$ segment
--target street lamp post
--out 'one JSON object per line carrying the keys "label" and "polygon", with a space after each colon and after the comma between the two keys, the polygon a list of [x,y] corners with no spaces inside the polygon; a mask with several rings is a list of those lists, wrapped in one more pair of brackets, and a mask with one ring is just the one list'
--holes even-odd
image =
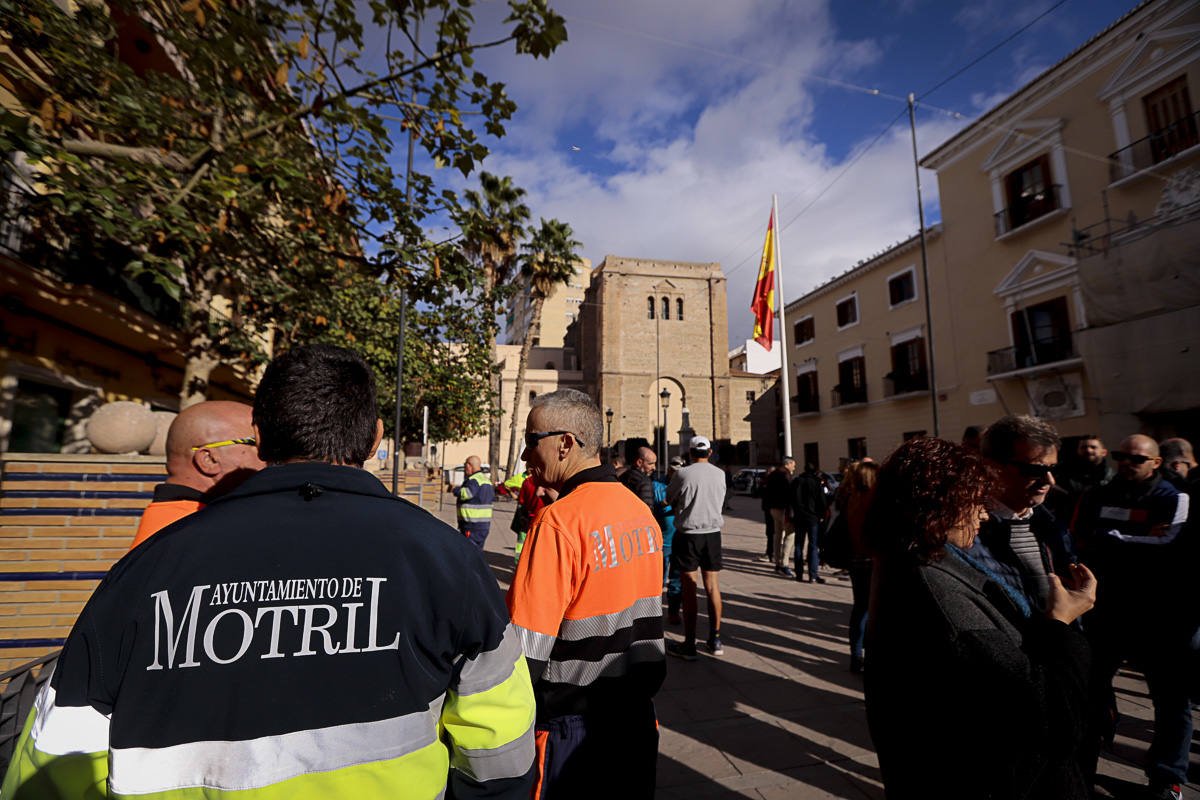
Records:
{"label": "street lamp post", "polygon": [[611,449],[612,445],[611,436],[611,429],[614,413],[611,408],[606,408],[605,415],[607,423],[607,461],[611,463]]}
{"label": "street lamp post", "polygon": [[663,413],[663,420],[661,432],[661,438],[659,466],[660,471],[664,469],[668,459],[667,448],[667,415],[670,399],[670,393],[668,389],[664,387],[660,394],[661,402]]}

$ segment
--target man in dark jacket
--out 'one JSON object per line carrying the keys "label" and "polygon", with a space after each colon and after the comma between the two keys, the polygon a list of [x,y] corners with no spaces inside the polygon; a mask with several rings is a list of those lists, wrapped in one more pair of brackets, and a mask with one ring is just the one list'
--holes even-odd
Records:
{"label": "man in dark jacket", "polygon": [[268,466],[204,509],[160,531],[117,563],[96,590],[67,639],[51,679],[45,684],[0,791],[4,797],[296,797],[528,797],[533,779],[535,704],[526,659],[485,559],[469,542],[419,508],[390,495],[378,479],[360,468],[382,437],[372,370],[358,354],[326,344],[293,349],[270,362],[258,387],[252,419],[260,457]]}
{"label": "man in dark jacket", "polygon": [[787,577],[793,577],[796,575],[786,563],[794,542],[795,530],[789,510],[790,501],[790,485],[795,468],[795,459],[785,458],[780,466],[768,475],[763,490],[763,504],[772,518],[773,526],[773,554],[776,572]]}
{"label": "man in dark jacket", "polygon": [[633,466],[619,476],[620,482],[624,485],[646,504],[651,511],[655,511],[654,488],[652,476],[657,468],[657,456],[651,448],[642,446],[638,450],[638,454]]}
{"label": "man in dark jacket", "polygon": [[1088,434],[1079,439],[1077,446],[1075,463],[1068,469],[1060,469],[1055,475],[1055,482],[1047,495],[1045,505],[1062,524],[1070,524],[1079,500],[1088,489],[1108,484],[1116,475],[1116,469],[1107,458],[1108,452],[1099,436]]}
{"label": "man in dark jacket", "polygon": [[[1093,708],[1099,735],[1110,739],[1116,722],[1111,682],[1123,659],[1128,658],[1144,670],[1154,708],[1154,733],[1145,766],[1152,796],[1169,800],[1182,797],[1180,787],[1186,781],[1193,722],[1189,702],[1189,651],[1197,620],[1189,610],[1194,602],[1194,566],[1186,537],[1189,500],[1157,472],[1162,461],[1156,441],[1144,435],[1127,436],[1113,456],[1118,464],[1118,476],[1109,484],[1084,494],[1077,511],[1074,533],[1084,547],[1084,557],[1101,584],[1095,609],[1086,617],[1085,626],[1093,651]],[[1088,768],[1095,770],[1094,750]]]}
{"label": "man in dark jacket", "polygon": [[795,573],[796,580],[804,580],[801,554],[806,537],[808,541],[807,550],[808,582],[826,583],[818,574],[819,562],[819,530],[828,510],[828,501],[825,493],[824,478],[815,464],[807,463],[804,472],[793,481],[791,487],[791,511],[796,532],[795,553],[796,568]]}

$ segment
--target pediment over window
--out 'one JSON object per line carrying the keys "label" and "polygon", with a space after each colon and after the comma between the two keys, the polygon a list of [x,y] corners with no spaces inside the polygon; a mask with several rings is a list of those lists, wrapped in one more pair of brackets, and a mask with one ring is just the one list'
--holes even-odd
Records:
{"label": "pediment over window", "polygon": [[1120,95],[1157,75],[1168,77],[1165,73],[1176,70],[1179,60],[1190,60],[1187,56],[1195,57],[1195,53],[1200,50],[1200,25],[1184,25],[1145,33],[1098,94],[1099,99],[1104,100]]}
{"label": "pediment over window", "polygon": [[1002,297],[1035,289],[1042,285],[1073,276],[1075,272],[1076,259],[1045,251],[1031,250],[1017,262],[1015,266],[994,290],[994,294]]}
{"label": "pediment over window", "polygon": [[1007,129],[980,167],[986,172],[1007,171],[1032,158],[1060,140],[1060,134],[1065,122],[1057,118],[1026,120],[1015,123]]}
{"label": "pediment over window", "polygon": [[665,293],[678,292],[678,287],[668,279],[661,280],[653,286],[653,291],[657,293]]}

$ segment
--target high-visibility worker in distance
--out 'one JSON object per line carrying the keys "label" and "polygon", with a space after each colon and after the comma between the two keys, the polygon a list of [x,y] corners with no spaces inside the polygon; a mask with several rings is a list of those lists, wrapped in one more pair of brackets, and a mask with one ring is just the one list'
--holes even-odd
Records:
{"label": "high-visibility worker in distance", "polygon": [[458,530],[482,551],[489,532],[492,516],[492,508],[496,495],[487,473],[483,472],[480,457],[472,455],[464,463],[464,482],[455,490]]}
{"label": "high-visibility worker in distance", "polygon": [[569,388],[537,396],[527,418],[524,455],[533,480],[558,492],[558,498],[536,515],[508,594],[508,606],[527,658],[537,702],[535,798],[617,797],[623,799],[653,797],[658,736],[653,700],[666,675],[661,605],[663,556],[661,531],[649,507],[619,482],[611,465],[602,465],[598,454],[604,428],[600,410],[586,394]]}

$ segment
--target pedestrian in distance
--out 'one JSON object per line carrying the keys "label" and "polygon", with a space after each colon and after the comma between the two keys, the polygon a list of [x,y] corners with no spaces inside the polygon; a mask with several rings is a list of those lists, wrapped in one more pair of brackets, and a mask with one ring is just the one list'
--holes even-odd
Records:
{"label": "pedestrian in distance", "polygon": [[171,797],[183,800],[218,797],[527,798],[532,787],[534,699],[525,659],[490,570],[478,550],[426,512],[396,497],[360,465],[374,453],[383,434],[371,369],[357,353],[326,344],[293,348],[269,362],[257,389],[252,420],[260,458],[268,465],[233,491],[150,538],[114,565],[78,618],[21,736],[0,793],[5,798]]}
{"label": "pedestrian in distance", "polygon": [[252,426],[252,408],[244,403],[229,401],[204,401],[181,411],[169,426],[165,444],[167,479],[155,487],[153,500],[143,512],[131,548],[136,547],[162,528],[202,508],[208,503],[233,489],[265,465],[259,458]]}
{"label": "pedestrian in distance", "polygon": [[487,474],[483,471],[480,458],[472,454],[464,463],[464,482],[454,490],[456,502],[456,512],[459,531],[482,551],[489,533],[496,494]]}
{"label": "pedestrian in distance", "polygon": [[658,459],[653,449],[644,446],[638,448],[636,460],[633,465],[619,476],[621,483],[627,487],[653,511],[655,505],[653,483],[653,476],[658,467]]}
{"label": "pedestrian in distance", "polygon": [[681,579],[681,597],[685,638],[683,642],[672,642],[668,647],[668,653],[690,661],[696,660],[697,590],[698,578],[702,579],[706,595],[709,626],[707,649],[710,654],[720,656],[724,654],[720,633],[722,609],[718,575],[722,569],[721,532],[723,525],[722,508],[725,492],[725,483],[723,471],[708,461],[712,452],[710,440],[703,436],[693,436],[689,443],[690,464],[679,469],[672,477],[667,489],[667,499],[675,510],[675,538],[672,553],[672,561],[679,571]]}
{"label": "pedestrian in distance", "polygon": [[1095,603],[1097,580],[1085,566],[1073,565],[1065,582],[1052,573],[1046,610],[1034,610],[1024,596],[969,555],[970,544],[985,516],[989,477],[983,462],[964,448],[941,439],[919,438],[903,443],[881,467],[867,519],[866,537],[877,557],[868,629],[865,689],[868,724],[879,759],[886,795],[891,798],[1042,800],[1086,800],[1090,795],[1077,759],[1086,712],[1089,648],[1082,634],[1072,623]]}
{"label": "pedestrian in distance", "polygon": [[764,502],[767,506],[772,517],[774,541],[773,554],[776,572],[787,577],[795,577],[795,573],[786,562],[794,547],[795,530],[790,508],[791,502],[791,482],[797,465],[793,458],[786,457],[778,468],[767,477],[764,489]]}
{"label": "pedestrian in distance", "polygon": [[570,388],[539,395],[532,403],[526,425],[524,458],[533,480],[558,492],[558,498],[536,516],[507,596],[513,623],[519,632],[537,698],[536,798],[622,797],[648,798],[654,795],[658,734],[653,698],[666,676],[662,620],[662,534],[648,506],[620,483],[610,465],[602,465],[598,451],[604,433],[601,411],[586,394]]}
{"label": "pedestrian in distance", "polygon": [[[828,500],[825,492],[824,479],[816,464],[808,463],[805,467],[805,471],[793,480],[790,487],[790,511],[796,533],[794,558],[796,569],[794,575],[784,575],[799,580],[805,580],[803,574],[805,562],[808,570],[807,582],[826,583],[819,573],[820,558],[819,549],[819,537],[821,525],[828,512]],[[806,539],[807,551],[806,558],[801,559]]]}

